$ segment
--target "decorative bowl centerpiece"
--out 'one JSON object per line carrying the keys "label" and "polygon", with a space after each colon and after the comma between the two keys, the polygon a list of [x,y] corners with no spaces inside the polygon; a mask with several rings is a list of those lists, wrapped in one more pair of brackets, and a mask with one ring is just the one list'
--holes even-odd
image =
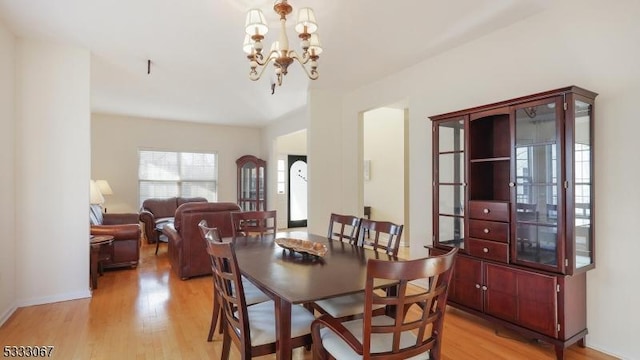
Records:
{"label": "decorative bowl centerpiece", "polygon": [[311,255],[319,257],[323,257],[327,253],[327,248],[325,244],[320,243],[307,240],[291,238],[275,238],[275,243],[284,249],[294,252],[300,253],[304,255]]}

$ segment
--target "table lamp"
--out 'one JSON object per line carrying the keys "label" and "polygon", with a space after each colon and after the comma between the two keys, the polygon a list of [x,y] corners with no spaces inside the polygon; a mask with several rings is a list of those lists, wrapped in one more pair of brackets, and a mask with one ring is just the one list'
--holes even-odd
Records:
{"label": "table lamp", "polygon": [[[96,180],[95,182],[100,192],[103,196],[103,197],[107,195],[112,195],[113,193],[112,189],[107,181],[108,180]],[[103,205],[104,211],[106,214],[107,210],[106,208],[103,204],[105,202],[103,199],[103,203],[100,205]]]}

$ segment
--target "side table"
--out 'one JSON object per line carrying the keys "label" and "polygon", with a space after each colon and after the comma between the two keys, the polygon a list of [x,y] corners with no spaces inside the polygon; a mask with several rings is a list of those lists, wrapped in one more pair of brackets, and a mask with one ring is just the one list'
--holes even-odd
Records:
{"label": "side table", "polygon": [[157,238],[155,253],[157,256],[160,242],[164,242],[168,244],[168,237],[163,233],[163,229],[165,225],[172,225],[173,227],[173,221],[164,221],[156,224],[155,229],[158,235]]}
{"label": "side table", "polygon": [[97,289],[97,285],[98,271],[99,262],[104,260],[108,260],[108,257],[104,258],[100,258],[100,249],[104,246],[111,246],[115,236],[109,235],[90,235],[90,275],[91,289]]}

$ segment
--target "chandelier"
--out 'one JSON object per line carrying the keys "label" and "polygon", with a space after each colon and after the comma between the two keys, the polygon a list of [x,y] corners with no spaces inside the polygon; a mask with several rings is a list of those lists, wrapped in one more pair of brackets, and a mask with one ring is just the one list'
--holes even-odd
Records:
{"label": "chandelier", "polygon": [[279,39],[273,43],[267,56],[263,55],[263,46],[262,41],[269,29],[263,12],[258,9],[252,9],[248,11],[245,24],[245,37],[243,48],[249,60],[250,66],[249,78],[254,81],[260,79],[269,63],[273,63],[277,85],[280,86],[284,75],[288,74],[288,67],[294,60],[298,61],[310,79],[315,80],[319,75],[317,70],[319,56],[322,50],[317,33],[317,25],[314,12],[311,8],[301,8],[298,13],[298,20],[295,26],[295,30],[301,40],[302,55],[300,55],[290,48],[286,28],[287,16],[294,10],[287,0],[277,0],[272,8],[280,17],[280,30]]}

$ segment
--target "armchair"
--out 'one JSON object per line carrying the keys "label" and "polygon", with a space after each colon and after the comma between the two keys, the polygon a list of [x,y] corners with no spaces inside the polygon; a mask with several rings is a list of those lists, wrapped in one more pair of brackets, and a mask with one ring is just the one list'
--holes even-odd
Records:
{"label": "armchair", "polygon": [[144,200],[140,209],[139,220],[143,223],[144,233],[148,243],[157,243],[159,236],[164,225],[173,222],[176,209],[182,204],[190,202],[207,202],[207,198],[199,197],[188,198],[180,197],[173,197],[169,198],[152,198]]}
{"label": "armchair", "polygon": [[164,225],[163,232],[168,238],[168,254],[172,269],[182,280],[197,276],[212,274],[211,263],[199,226],[201,221],[205,220],[209,226],[218,228],[221,237],[231,237],[233,233],[231,217],[231,213],[242,210],[237,204],[229,202],[193,202],[180,205],[175,212],[174,224]]}
{"label": "armchair", "polygon": [[139,260],[139,254],[141,231],[138,219],[138,214],[133,213],[127,214],[102,214],[102,208],[98,205],[90,205],[90,235],[110,235],[115,237],[111,247],[101,249],[102,252],[108,252],[108,260],[103,261],[100,265],[104,268],[136,267]]}

